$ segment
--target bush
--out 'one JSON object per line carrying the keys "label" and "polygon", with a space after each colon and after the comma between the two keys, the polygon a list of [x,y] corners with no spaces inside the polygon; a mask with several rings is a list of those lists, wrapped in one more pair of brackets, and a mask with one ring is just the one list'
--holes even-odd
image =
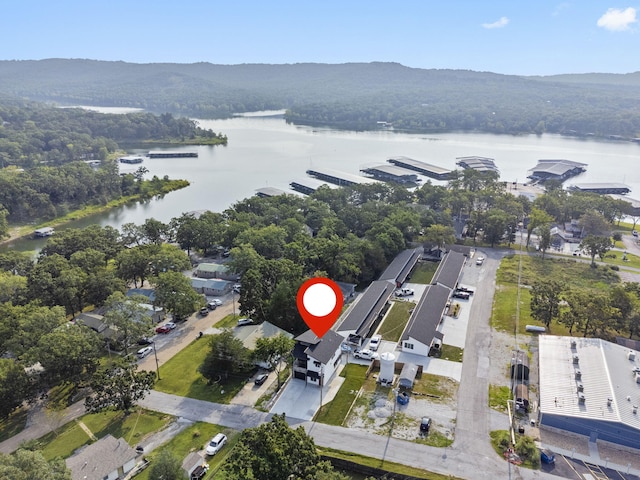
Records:
{"label": "bush", "polygon": [[610,265],[609,267],[611,270],[618,271],[620,270],[619,266],[615,265]]}

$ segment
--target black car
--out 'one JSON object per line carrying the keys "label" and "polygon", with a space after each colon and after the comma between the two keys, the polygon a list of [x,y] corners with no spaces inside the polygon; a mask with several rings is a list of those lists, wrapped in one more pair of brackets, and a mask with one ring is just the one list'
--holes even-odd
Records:
{"label": "black car", "polygon": [[452,297],[460,299],[469,299],[470,295],[468,292],[467,292],[456,290],[452,295]]}
{"label": "black car", "polygon": [[153,342],[150,338],[146,337],[141,337],[137,342],[138,345],[149,345],[153,343]]}
{"label": "black car", "polygon": [[269,376],[268,373],[264,373],[259,375],[258,375],[254,381],[255,385],[260,385],[264,384],[268,377]]}
{"label": "black car", "polygon": [[420,424],[420,432],[424,433],[424,434],[428,433],[431,425],[431,419],[428,417],[423,417]]}

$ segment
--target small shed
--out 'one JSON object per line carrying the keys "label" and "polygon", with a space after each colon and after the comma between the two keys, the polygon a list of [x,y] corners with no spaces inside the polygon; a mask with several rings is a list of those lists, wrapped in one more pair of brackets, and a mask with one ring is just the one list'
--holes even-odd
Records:
{"label": "small shed", "polygon": [[414,382],[418,372],[418,365],[411,363],[405,363],[403,367],[400,375],[399,384],[400,387],[409,389],[413,387]]}
{"label": "small shed", "polygon": [[514,391],[514,398],[516,406],[523,409],[526,412],[528,412],[529,406],[529,394],[527,385],[520,383],[515,386]]}
{"label": "small shed", "polygon": [[513,381],[520,382],[529,380],[529,373],[530,369],[529,364],[529,357],[526,351],[518,350],[512,352],[510,377]]}

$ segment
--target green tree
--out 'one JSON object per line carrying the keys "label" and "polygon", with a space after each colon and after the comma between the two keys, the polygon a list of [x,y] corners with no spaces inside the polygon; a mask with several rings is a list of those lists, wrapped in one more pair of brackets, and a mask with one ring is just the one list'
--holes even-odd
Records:
{"label": "green tree", "polygon": [[149,478],[163,480],[182,480],[187,478],[186,472],[182,468],[180,459],[174,455],[171,451],[165,448],[158,453],[155,458],[150,469]]}
{"label": "green tree", "polygon": [[265,337],[259,338],[256,342],[256,346],[253,354],[255,359],[260,362],[264,362],[273,366],[277,376],[277,388],[280,389],[280,372],[282,368],[282,364],[281,360],[291,355],[294,347],[295,341],[282,333],[273,337]]}
{"label": "green tree", "polygon": [[194,313],[202,302],[202,297],[193,289],[188,278],[181,273],[172,271],[167,271],[149,280],[155,285],[155,304],[162,306],[165,310],[173,314],[175,319],[183,319]]}
{"label": "green tree", "polygon": [[226,329],[221,333],[216,335],[212,335],[209,340],[209,346],[210,350],[201,366],[198,370],[210,383],[215,382],[225,383],[229,377],[241,374],[245,374],[252,366],[250,359],[251,355],[249,350],[243,345],[242,341],[235,337],[232,330]]}
{"label": "green tree", "polygon": [[529,217],[529,221],[527,225],[527,236],[526,247],[529,247],[531,235],[535,229],[540,229],[544,226],[551,224],[553,220],[553,217],[545,211],[535,207],[531,211]]}
{"label": "green tree", "polygon": [[45,371],[44,375],[52,383],[69,382],[76,385],[89,378],[96,370],[99,363],[101,342],[96,333],[87,327],[78,325],[66,324],[41,337],[37,347],[37,357]]}
{"label": "green tree", "polygon": [[437,245],[443,247],[448,244],[453,244],[455,241],[455,231],[453,227],[435,224],[430,226],[425,229],[424,237],[426,241]]}
{"label": "green tree", "polygon": [[254,428],[244,429],[235,448],[236,454],[225,464],[224,469],[225,478],[232,480],[308,480],[343,480],[347,478],[341,475],[335,476],[330,465],[321,462],[312,438],[305,431],[303,427],[292,429],[285,420],[284,415],[274,415],[271,421]]}
{"label": "green tree", "polygon": [[33,393],[31,381],[25,371],[24,366],[12,359],[0,358],[0,418],[5,419],[17,408],[21,406]]}
{"label": "green tree", "polygon": [[562,287],[560,283],[552,280],[533,283],[531,291],[531,302],[530,300],[531,315],[533,318],[543,323],[549,331],[552,320],[558,317],[560,313],[560,304],[562,292]]}
{"label": "green tree", "polygon": [[129,413],[139,400],[143,399],[149,392],[154,385],[156,373],[148,371],[137,371],[135,360],[117,359],[110,364],[100,367],[92,377],[90,383],[92,392],[85,400],[85,408],[90,412],[94,413],[109,410],[121,411]]}
{"label": "green tree", "polygon": [[41,452],[21,449],[10,455],[0,453],[0,478],[11,480],[71,480],[71,473],[68,469],[63,459],[59,458],[49,461],[45,459]]}
{"label": "green tree", "polygon": [[129,347],[135,344],[138,339],[147,335],[151,332],[153,324],[152,320],[143,304],[148,302],[147,297],[140,295],[126,296],[120,292],[111,295],[107,300],[105,305],[106,309],[104,316],[104,322],[114,328],[118,334],[118,341],[121,342],[127,355],[129,352]]}
{"label": "green tree", "polygon": [[611,241],[609,237],[605,237],[589,235],[583,239],[580,245],[580,248],[588,252],[591,258],[591,266],[594,267],[596,266],[595,261],[595,256],[597,255],[603,258],[606,253],[610,250],[611,246]]}

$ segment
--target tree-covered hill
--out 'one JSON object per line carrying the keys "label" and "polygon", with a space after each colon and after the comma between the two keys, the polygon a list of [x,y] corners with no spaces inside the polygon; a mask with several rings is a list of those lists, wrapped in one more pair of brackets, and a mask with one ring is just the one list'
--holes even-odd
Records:
{"label": "tree-covered hill", "polygon": [[592,74],[527,77],[461,70],[415,69],[392,63],[302,64],[272,65],[261,64],[219,65],[207,63],[183,64],[138,64],[77,59],[50,59],[37,61],[0,61],[0,92],[11,96],[65,104],[138,107],[157,113],[167,112],[199,118],[223,118],[239,112],[287,108],[287,118],[290,122],[355,129],[376,129],[379,121],[389,122],[397,130],[424,131],[474,130],[501,133],[545,133],[616,135],[632,138],[640,136],[640,74]]}

